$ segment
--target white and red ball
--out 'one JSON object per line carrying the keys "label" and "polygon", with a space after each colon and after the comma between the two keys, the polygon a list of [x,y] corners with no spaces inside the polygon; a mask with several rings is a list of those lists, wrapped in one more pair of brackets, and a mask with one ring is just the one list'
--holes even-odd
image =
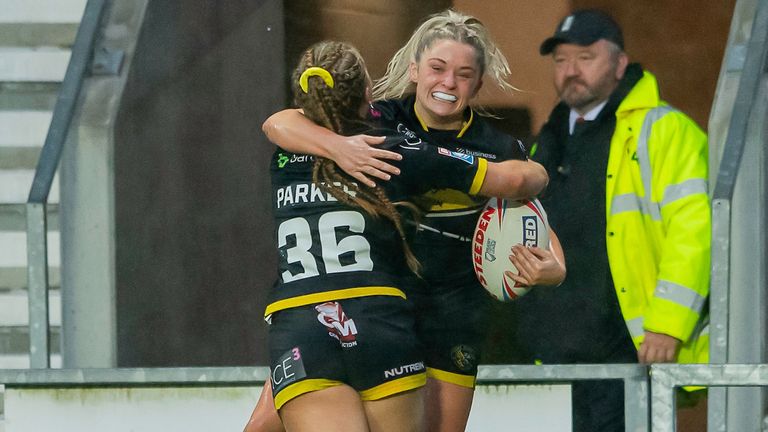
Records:
{"label": "white and red ball", "polygon": [[545,211],[538,200],[510,200],[498,198],[491,198],[481,213],[476,226],[472,243],[473,267],[480,283],[495,299],[502,301],[511,301],[527,293],[531,287],[520,285],[505,275],[505,270],[518,274],[517,270],[509,259],[512,246],[519,244],[529,247],[536,246],[545,249],[549,249],[549,234]]}

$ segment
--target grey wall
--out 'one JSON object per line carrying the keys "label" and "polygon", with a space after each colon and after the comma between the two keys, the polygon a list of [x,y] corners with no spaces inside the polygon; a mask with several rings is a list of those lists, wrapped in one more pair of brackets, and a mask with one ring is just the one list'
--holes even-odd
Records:
{"label": "grey wall", "polygon": [[206,0],[150,1],[115,129],[116,254],[118,335],[118,366],[200,366],[266,364],[265,325],[261,317],[267,292],[273,281],[275,264],[267,164],[273,148],[262,136],[259,126],[267,116],[284,105],[283,16],[281,0],[229,0],[223,3]]}

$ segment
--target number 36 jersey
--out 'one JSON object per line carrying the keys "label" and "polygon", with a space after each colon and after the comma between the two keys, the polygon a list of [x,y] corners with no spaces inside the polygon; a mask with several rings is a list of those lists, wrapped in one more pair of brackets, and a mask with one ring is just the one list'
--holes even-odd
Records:
{"label": "number 36 jersey", "polygon": [[[382,217],[372,217],[361,209],[341,203],[312,181],[313,156],[292,153],[278,148],[272,158],[270,168],[273,192],[272,196],[278,254],[278,279],[273,287],[265,314],[267,318],[274,312],[288,308],[340,299],[375,295],[404,296],[401,280],[413,276],[406,263],[399,234],[391,221]],[[455,152],[427,144],[400,124],[396,130],[375,130],[365,132],[372,135],[386,135],[385,142],[379,147],[402,154],[403,160],[393,163],[401,169],[401,174],[386,182],[380,182],[391,202],[397,202],[434,188],[450,188],[476,195],[485,179],[487,162],[484,158]]]}

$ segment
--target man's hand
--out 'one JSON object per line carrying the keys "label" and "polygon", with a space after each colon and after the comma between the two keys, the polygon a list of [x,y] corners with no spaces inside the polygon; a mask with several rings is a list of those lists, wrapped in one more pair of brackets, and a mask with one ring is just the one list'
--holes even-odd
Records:
{"label": "man's hand", "polygon": [[648,364],[653,363],[664,363],[675,362],[677,355],[677,351],[681,341],[669,335],[647,331],[638,351],[638,359],[640,363]]}
{"label": "man's hand", "polygon": [[383,180],[389,180],[392,175],[398,175],[401,170],[383,161],[386,160],[399,160],[403,157],[397,153],[374,147],[386,139],[382,136],[357,135],[347,137],[342,135],[332,146],[327,147],[331,159],[346,173],[367,186],[372,187],[376,185],[372,178],[377,178]]}

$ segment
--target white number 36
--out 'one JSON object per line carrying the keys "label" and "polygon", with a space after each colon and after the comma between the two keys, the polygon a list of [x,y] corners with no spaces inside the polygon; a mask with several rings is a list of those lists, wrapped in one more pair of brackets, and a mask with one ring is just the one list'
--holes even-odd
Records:
{"label": "white number 36", "polygon": [[[363,233],[365,228],[365,219],[361,213],[354,211],[337,211],[324,214],[319,218],[317,228],[321,244],[322,258],[326,273],[334,273],[354,271],[372,271],[373,263],[370,256],[370,244],[363,235],[349,235],[337,240],[337,232]],[[312,246],[312,236],[310,224],[305,218],[299,217],[283,221],[278,228],[278,247],[287,246],[289,237],[294,236],[296,240],[296,245],[286,249],[286,259],[288,264],[299,263],[303,270],[295,274],[287,270],[280,275],[285,283],[319,275],[318,263],[310,250]],[[351,254],[353,258],[343,265],[341,262],[340,255]]]}

